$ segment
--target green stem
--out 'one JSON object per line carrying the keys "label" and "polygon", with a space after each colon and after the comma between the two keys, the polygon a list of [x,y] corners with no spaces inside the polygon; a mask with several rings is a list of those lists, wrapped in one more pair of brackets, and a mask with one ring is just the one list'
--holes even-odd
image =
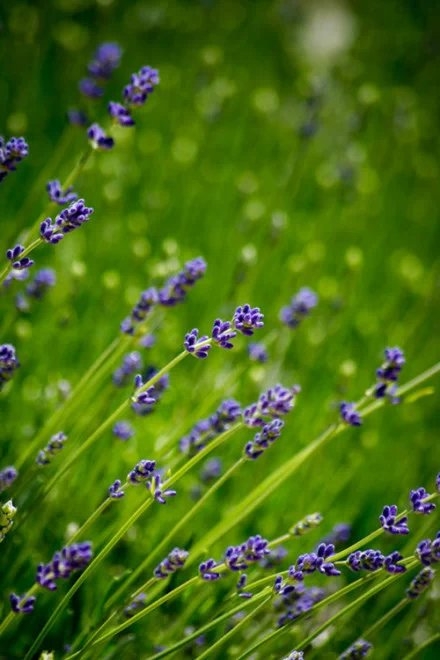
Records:
{"label": "green stem", "polygon": [[420,653],[436,642],[440,640],[440,632],[433,635],[422,643],[422,644],[418,646],[409,653],[404,656],[403,660],[410,660],[414,658],[420,658],[418,659],[425,657]]}

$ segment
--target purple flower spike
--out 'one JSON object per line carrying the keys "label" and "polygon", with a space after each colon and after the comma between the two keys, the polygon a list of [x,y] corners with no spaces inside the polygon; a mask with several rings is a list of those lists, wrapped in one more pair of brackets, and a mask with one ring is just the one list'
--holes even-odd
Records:
{"label": "purple flower spike", "polygon": [[224,555],[224,561],[229,570],[234,571],[241,571],[246,569],[251,564],[260,561],[270,554],[270,550],[268,547],[268,541],[258,534],[250,537],[244,542],[236,546],[229,546]]}
{"label": "purple flower spike", "polygon": [[353,426],[359,426],[363,423],[360,415],[355,409],[355,403],[342,402],[339,407],[340,407],[340,413],[343,421],[347,424]]}
{"label": "purple flower spike", "polygon": [[5,143],[4,138],[0,135],[0,182],[7,176],[9,172],[15,171],[17,164],[23,160],[28,155],[29,151],[26,141],[21,137],[12,137]]}
{"label": "purple flower spike", "polygon": [[425,514],[429,514],[436,509],[436,505],[432,502],[425,502],[423,501],[431,495],[422,487],[418,488],[418,489],[410,491],[410,501],[412,510],[417,513]]}
{"label": "purple flower spike", "polygon": [[0,471],[0,493],[7,489],[10,485],[14,482],[18,475],[18,471],[16,470],[14,466],[9,466]]}
{"label": "purple flower spike", "polygon": [[159,85],[159,74],[157,70],[145,65],[139,72],[132,74],[130,83],[124,89],[124,99],[129,106],[141,106],[145,103],[149,96],[154,90],[155,86]]}
{"label": "purple flower spike", "polygon": [[431,564],[440,562],[440,531],[436,534],[436,538],[432,541],[429,539],[422,540],[417,546],[415,553],[416,558],[425,566],[430,566]]}
{"label": "purple flower spike", "polygon": [[354,643],[344,652],[340,655],[338,660],[360,660],[365,657],[366,657],[373,645],[366,640],[360,639]]}
{"label": "purple flower spike", "polygon": [[114,499],[119,499],[123,497],[124,497],[125,493],[121,488],[122,483],[120,479],[118,479],[113,482],[108,489],[108,497]]}
{"label": "purple flower spike", "polygon": [[88,97],[92,99],[97,99],[102,97],[104,92],[103,88],[98,85],[92,78],[84,78],[80,80],[78,86],[80,91],[83,95]]}
{"label": "purple flower spike", "polygon": [[25,248],[21,244],[17,244],[15,247],[7,250],[6,255],[7,259],[12,262],[12,267],[16,270],[25,270],[33,265],[34,261],[28,257],[24,257],[18,258],[24,252]]}
{"label": "purple flower spike", "polygon": [[153,460],[142,459],[139,463],[137,463],[127,476],[127,478],[131,483],[135,485],[139,483],[145,483],[154,475],[156,464],[157,463]]}
{"label": "purple flower spike", "polygon": [[166,578],[170,575],[183,567],[189,555],[188,551],[175,547],[168,555],[154,570],[153,573],[154,577],[161,579]]}
{"label": "purple flower spike", "polygon": [[111,118],[118,124],[123,127],[126,127],[135,125],[135,122],[131,115],[129,110],[126,107],[119,103],[110,101],[108,105],[108,111]]}
{"label": "purple flower spike", "polygon": [[200,344],[208,339],[208,336],[204,335],[199,338],[198,335],[199,332],[197,328],[193,328],[190,332],[186,333],[184,341],[184,346],[187,351],[192,354],[196,357],[202,359],[207,358],[211,345],[207,344],[198,347]]}
{"label": "purple flower spike", "polygon": [[70,204],[73,201],[77,200],[78,196],[73,190],[73,186],[68,187],[64,192],[62,189],[61,184],[59,180],[52,180],[47,183],[46,188],[50,201],[54,202],[60,205]]}
{"label": "purple flower spike", "polygon": [[39,564],[37,569],[36,580],[39,585],[52,591],[57,589],[56,580],[61,579],[67,579],[73,572],[84,569],[90,562],[92,558],[92,546],[90,542],[83,542],[66,546],[60,551],[55,552],[51,561],[47,564]]}
{"label": "purple flower spike", "polygon": [[326,560],[335,552],[335,548],[333,544],[320,543],[315,553],[314,552],[305,554],[299,556],[295,565],[290,567],[289,572],[289,577],[295,580],[303,581],[305,572],[307,574],[317,571],[328,576],[337,576],[341,573],[332,562]]}
{"label": "purple flower spike", "polygon": [[407,597],[412,600],[417,598],[429,587],[435,576],[435,571],[428,567],[424,567],[415,577],[411,582],[406,592]]}
{"label": "purple flower spike", "polygon": [[14,613],[29,613],[33,611],[36,598],[35,596],[28,596],[24,595],[20,596],[14,593],[11,593],[9,598],[10,600],[11,608]]}
{"label": "purple flower spike", "polygon": [[268,359],[268,355],[267,351],[265,347],[262,343],[252,342],[248,345],[248,354],[251,360],[261,363],[265,363]]}
{"label": "purple flower spike", "polygon": [[221,573],[214,570],[214,569],[221,564],[217,562],[211,558],[199,564],[199,574],[202,579],[208,581],[213,581],[221,578]]}
{"label": "purple flower spike", "polygon": [[40,236],[45,242],[55,244],[61,241],[67,233],[69,233],[87,222],[95,209],[85,206],[84,199],[79,199],[59,213],[53,222],[51,218],[47,218],[40,224]]}
{"label": "purple flower spike", "polygon": [[114,424],[112,431],[114,435],[119,439],[123,441],[129,440],[134,434],[134,430],[132,426],[129,422],[125,421],[119,421]]}
{"label": "purple flower spike", "polygon": [[384,557],[384,569],[388,572],[392,574],[396,574],[406,572],[406,567],[397,563],[404,558],[398,551],[394,551],[389,555]]}
{"label": "purple flower spike", "polygon": [[55,271],[50,268],[43,268],[36,272],[34,279],[27,285],[26,290],[27,295],[38,300],[41,300],[48,289],[56,284],[56,280]]}
{"label": "purple flower spike", "polygon": [[170,489],[163,490],[163,483],[160,475],[157,471],[153,477],[151,481],[146,483],[147,488],[149,489],[153,496],[156,501],[161,504],[166,504],[166,498],[175,496],[177,491]]}
{"label": "purple flower spike", "polygon": [[96,122],[89,127],[87,131],[87,135],[91,143],[93,148],[99,150],[108,150],[112,149],[114,145],[114,141],[112,137],[106,135],[102,128]]}
{"label": "purple flower spike", "polygon": [[264,326],[263,315],[258,307],[253,308],[248,304],[236,308],[233,319],[233,327],[242,334],[248,336],[252,336],[255,330]]}
{"label": "purple flower spike", "polygon": [[18,358],[16,356],[16,352],[14,346],[10,344],[2,344],[0,347],[0,391],[5,383],[9,381],[13,376],[13,375],[16,370],[20,365]]}
{"label": "purple flower spike", "polygon": [[110,78],[113,71],[119,66],[122,53],[120,46],[117,43],[107,42],[100,45],[96,50],[92,60],[87,67],[90,75],[99,78],[106,80]]}
{"label": "purple flower spike", "polygon": [[409,533],[409,529],[407,525],[408,516],[405,516],[396,521],[396,518],[398,514],[398,509],[396,505],[387,505],[383,507],[383,511],[379,518],[382,528],[392,534],[402,534],[404,535]]}
{"label": "purple flower spike", "polygon": [[373,393],[376,398],[388,397],[391,403],[399,403],[399,398],[396,396],[397,382],[400,372],[405,363],[405,358],[402,350],[397,347],[392,348],[386,348],[384,352],[385,356],[385,361],[380,368],[377,369],[376,374],[378,381],[373,389]]}
{"label": "purple flower spike", "polygon": [[293,329],[297,327],[301,322],[318,303],[318,296],[310,289],[304,286],[292,299],[290,305],[282,308],[280,312],[280,319],[284,324]]}
{"label": "purple flower spike", "polygon": [[281,435],[281,431],[284,425],[283,421],[279,419],[275,419],[262,427],[261,431],[257,432],[252,441],[248,442],[245,447],[244,451],[247,458],[254,460],[264,453],[267,448]]}
{"label": "purple flower spike", "polygon": [[384,564],[385,557],[379,550],[370,549],[363,551],[358,550],[349,555],[346,561],[350,569],[356,572],[363,570],[373,572],[382,568]]}
{"label": "purple flower spike", "polygon": [[220,319],[216,319],[214,322],[212,331],[211,336],[214,342],[223,348],[228,349],[234,348],[231,340],[238,334],[232,329],[231,322],[227,321],[223,321]]}

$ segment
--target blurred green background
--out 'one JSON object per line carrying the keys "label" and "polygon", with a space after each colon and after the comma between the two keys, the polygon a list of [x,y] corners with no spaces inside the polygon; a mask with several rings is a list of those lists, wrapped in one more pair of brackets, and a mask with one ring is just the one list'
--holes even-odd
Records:
{"label": "blurred green background", "polygon": [[[66,109],[83,106],[94,120],[104,121],[106,101],[84,103],[77,86],[98,43],[116,40],[124,50],[122,63],[107,87],[106,97],[117,100],[131,73],[146,64],[159,68],[162,82],[137,118],[136,130],[118,129],[114,151],[95,155],[74,187],[96,211],[90,224],[57,247],[43,246],[36,255],[38,266],[53,266],[57,272],[57,287],[29,315],[15,315],[4,301],[2,341],[16,343],[22,364],[12,392],[0,401],[4,442],[3,463],[11,462],[54,404],[56,384],[61,378],[74,382],[111,340],[141,290],[175,272],[188,259],[202,254],[209,270],[183,305],[168,313],[149,361],[160,367],[180,349],[183,334],[194,326],[207,333],[215,316],[229,317],[236,305],[248,302],[263,309],[267,333],[282,331],[269,350],[272,360],[262,367],[249,363],[244,346],[229,355],[212,355],[205,364],[188,358],[172,375],[172,386],[154,417],[138,420],[139,434],[129,449],[108,437],[113,475],[153,449],[155,440],[172,443],[228,395],[248,404],[268,384],[299,382],[303,389],[280,444],[228,485],[222,494],[222,509],[205,511],[204,527],[216,522],[255,483],[335,420],[338,400],[357,400],[372,383],[386,346],[400,345],[407,357],[402,383],[415,376],[438,360],[439,244],[439,138],[440,4],[397,0],[384,2],[264,1],[59,1],[2,4],[0,11],[0,135],[25,135],[31,155],[1,186],[2,248],[12,247],[21,231],[35,222],[44,209],[46,180],[66,177],[85,145],[83,130],[67,126]],[[341,520],[354,524],[354,539],[374,529],[383,504],[395,502],[404,507],[409,488],[425,485],[429,490],[440,467],[437,396],[433,394],[406,405],[382,408],[359,429],[350,430],[303,467],[292,483],[285,484],[227,540],[232,544],[257,531],[271,539],[304,515],[318,509],[325,515],[325,532]],[[320,304],[292,336],[278,321],[279,310],[304,285],[318,292]],[[95,470],[101,486],[90,496],[99,502],[110,471]],[[58,519],[54,505],[52,535],[59,539],[67,521]],[[231,463],[241,447],[235,440],[224,460]],[[84,471],[70,475],[72,489],[83,482]],[[81,499],[68,513],[80,517]]]}

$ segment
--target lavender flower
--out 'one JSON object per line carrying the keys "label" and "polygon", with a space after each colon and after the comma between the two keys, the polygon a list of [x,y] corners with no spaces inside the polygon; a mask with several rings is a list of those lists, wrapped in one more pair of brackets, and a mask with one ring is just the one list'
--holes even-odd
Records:
{"label": "lavender flower", "polygon": [[12,262],[11,267],[16,270],[25,270],[29,268],[34,264],[33,260],[26,256],[19,258],[25,249],[23,245],[17,244],[14,248],[8,249],[6,253],[7,259]]}
{"label": "lavender flower", "polygon": [[62,432],[58,432],[51,437],[46,447],[41,450],[40,451],[37,456],[36,461],[40,466],[48,465],[56,455],[64,448],[64,443],[68,440],[67,436]]}
{"label": "lavender flower", "polygon": [[98,123],[94,123],[87,129],[87,135],[91,144],[94,149],[99,150],[108,150],[112,149],[114,145],[114,141],[112,137],[108,136],[104,131]]}
{"label": "lavender flower", "polygon": [[129,109],[119,103],[110,101],[108,105],[108,111],[111,118],[118,124],[123,127],[131,126],[135,125],[135,122],[131,115]]}
{"label": "lavender flower", "polygon": [[435,510],[436,506],[433,502],[425,502],[423,501],[431,495],[422,487],[418,488],[418,489],[410,491],[410,502],[412,510],[417,513],[425,514],[429,514]]}
{"label": "lavender flower", "polygon": [[138,463],[137,463],[127,476],[127,479],[133,484],[144,483],[153,476],[155,469],[156,465],[156,461],[152,460],[143,459]]}
{"label": "lavender flower", "polygon": [[407,597],[412,600],[417,598],[429,587],[435,576],[435,571],[428,567],[424,567],[415,577],[411,582],[406,592]]}
{"label": "lavender flower", "polygon": [[67,113],[67,118],[70,124],[76,126],[85,127],[89,123],[87,115],[82,111],[74,108],[70,108]]}
{"label": "lavender flower", "polygon": [[43,268],[36,272],[33,281],[26,286],[26,294],[30,297],[40,300],[49,288],[55,285],[56,281],[55,271],[50,268]]}
{"label": "lavender flower", "polygon": [[125,493],[121,488],[122,483],[120,479],[117,479],[109,486],[108,491],[108,497],[114,499],[119,499],[123,497],[124,497]]}
{"label": "lavender flower", "polygon": [[141,593],[136,596],[133,599],[124,609],[124,613],[127,618],[133,617],[137,612],[143,608],[146,602],[146,593]]}
{"label": "lavender flower", "polygon": [[35,596],[28,596],[24,595],[20,596],[14,593],[11,593],[9,598],[10,600],[11,608],[14,613],[29,613],[33,611],[36,598]]}
{"label": "lavender flower", "polygon": [[154,577],[161,579],[165,578],[183,567],[189,554],[186,550],[175,547],[168,555],[165,559],[160,562],[153,572]]}
{"label": "lavender flower", "polygon": [[339,523],[334,526],[330,533],[325,536],[321,541],[327,543],[333,543],[336,547],[340,544],[348,541],[351,535],[351,525],[344,523]]}
{"label": "lavender flower", "polygon": [[306,612],[310,611],[315,604],[324,598],[325,592],[321,589],[316,587],[306,588],[302,582],[294,584],[288,581],[284,581],[280,575],[275,580],[274,589],[275,593],[279,595],[279,599],[275,601],[275,608],[279,610],[281,608],[285,610],[278,618],[277,625],[281,627],[294,620]]}
{"label": "lavender flower", "polygon": [[125,421],[119,421],[114,424],[112,431],[115,436],[119,439],[125,441],[129,440],[134,434],[134,430],[132,426],[129,422]]}
{"label": "lavender flower", "polygon": [[59,180],[52,180],[47,183],[46,188],[50,201],[54,202],[60,205],[70,204],[72,202],[78,199],[78,195],[73,191],[73,186],[68,187],[64,192],[62,189],[61,184]]}
{"label": "lavender flower", "polygon": [[243,591],[247,584],[247,576],[244,572],[243,574],[241,574],[237,582],[236,586],[236,590],[239,597],[246,599],[252,598],[253,594],[250,592]]}
{"label": "lavender flower", "polygon": [[258,402],[252,404],[245,409],[243,415],[244,422],[248,427],[262,426],[266,423],[265,418],[278,418],[288,413],[295,406],[295,398],[300,390],[299,386],[295,385],[290,388],[286,388],[279,383],[260,395]]}
{"label": "lavender flower", "polygon": [[431,564],[440,562],[440,530],[433,541],[429,539],[422,540],[417,546],[415,553],[416,558],[425,566],[430,566]]}
{"label": "lavender flower", "polygon": [[211,558],[199,564],[199,574],[202,579],[206,581],[214,581],[221,578],[221,573],[213,569],[221,565],[220,563],[215,561],[215,560]]}
{"label": "lavender flower", "polygon": [[244,542],[236,546],[229,546],[225,552],[224,557],[224,561],[229,570],[234,571],[241,571],[246,569],[252,563],[258,562],[269,554],[268,541],[258,534],[250,537]]}
{"label": "lavender flower", "polygon": [[104,93],[103,88],[98,85],[92,78],[87,77],[80,80],[78,86],[81,93],[89,98],[93,99],[97,99],[102,97]]}
{"label": "lavender flower", "polygon": [[0,391],[5,383],[9,381],[20,364],[16,356],[16,352],[14,346],[10,344],[2,344],[0,347]]}
{"label": "lavender flower", "polygon": [[172,497],[176,495],[176,491],[171,489],[164,490],[163,486],[164,486],[159,472],[155,472],[151,480],[145,483],[148,489],[149,489],[153,497],[157,502],[161,504],[166,504],[167,497]]}
{"label": "lavender flower", "polygon": [[17,164],[23,160],[29,154],[29,149],[27,144],[23,137],[12,137],[5,143],[4,138],[0,135],[0,182],[7,176],[9,172],[15,171]]}
{"label": "lavender flower", "polygon": [[318,571],[328,576],[337,576],[341,573],[332,562],[327,561],[330,556],[334,553],[335,549],[333,544],[329,544],[321,543],[318,547],[316,552],[309,553],[300,555],[295,564],[289,568],[289,578],[300,581],[304,580],[304,575]]}
{"label": "lavender flower", "polygon": [[347,564],[351,570],[355,571],[355,572],[363,570],[373,572],[382,568],[392,574],[400,573],[406,571],[405,567],[396,563],[403,558],[396,550],[386,556],[382,554],[379,550],[369,549],[365,551],[356,551],[350,554],[347,560]]}
{"label": "lavender flower", "polygon": [[219,407],[209,418],[199,421],[193,428],[189,434],[181,439],[179,445],[182,452],[191,456],[202,450],[212,439],[229,428],[229,426],[240,418],[242,413],[240,404],[233,399],[226,399],[221,403]]}
{"label": "lavender flower", "polygon": [[18,473],[14,466],[8,466],[0,471],[0,492],[3,492],[5,490],[14,482],[18,475]]}
{"label": "lavender flower", "polygon": [[342,419],[346,424],[354,426],[359,426],[363,423],[360,415],[355,409],[355,403],[342,402],[339,407],[340,408],[340,412]]}
{"label": "lavender flower", "polygon": [[[163,393],[169,386],[169,374],[164,374],[152,385],[145,391],[136,396],[136,391],[133,399],[132,408],[135,413],[143,416],[149,414],[154,410],[154,406],[158,403]],[[145,381],[146,383],[157,374],[157,369],[154,367],[149,367],[144,373]],[[135,387],[143,387],[143,379],[139,374],[135,380]]]}
{"label": "lavender flower", "polygon": [[228,349],[234,348],[231,340],[238,334],[232,329],[232,323],[228,321],[223,321],[220,319],[216,319],[214,322],[211,334],[211,337],[216,344],[223,348]]}
{"label": "lavender flower", "polygon": [[124,89],[123,95],[126,102],[129,106],[141,106],[145,103],[149,96],[154,90],[155,86],[159,83],[159,74],[157,70],[147,66],[141,68],[139,72],[132,74],[130,83]]}
{"label": "lavender flower", "polygon": [[380,368],[377,369],[376,374],[378,381],[373,390],[373,393],[376,398],[388,397],[392,403],[398,403],[399,399],[395,395],[397,386],[396,385],[400,372],[405,362],[405,358],[402,350],[397,347],[392,348],[386,348],[384,352],[385,356],[385,361]]}
{"label": "lavender flower", "polygon": [[185,334],[184,344],[184,348],[195,357],[202,359],[207,358],[211,345],[202,343],[208,340],[208,336],[204,335],[199,338],[198,335],[199,331],[196,327],[189,332]]}
{"label": "lavender flower", "polygon": [[131,313],[131,316],[124,319],[121,325],[121,331],[126,334],[133,335],[135,330],[136,325],[144,321],[151,310],[159,301],[157,290],[153,286],[141,293],[139,300],[136,304]]}
{"label": "lavender flower", "polygon": [[137,351],[133,351],[124,356],[122,365],[113,372],[112,378],[114,385],[120,387],[127,384],[131,379],[132,374],[139,371],[142,367],[142,355]]}
{"label": "lavender flower", "polygon": [[167,280],[162,288],[158,292],[158,303],[167,307],[172,306],[184,300],[190,288],[200,279],[204,276],[207,266],[205,261],[202,257],[198,257],[185,263],[183,269],[178,273]]}
{"label": "lavender flower", "polygon": [[110,78],[113,71],[119,66],[122,53],[120,46],[116,43],[108,42],[100,44],[96,50],[93,58],[87,67],[89,74],[97,78],[105,79],[106,80]]}
{"label": "lavender flower", "polygon": [[247,443],[244,449],[244,452],[247,458],[254,460],[264,453],[267,448],[281,435],[281,431],[284,425],[283,421],[279,419],[273,419],[270,423],[264,424],[260,431],[256,433],[253,439]]}
{"label": "lavender flower", "polygon": [[255,330],[264,326],[263,315],[258,307],[253,308],[248,304],[236,308],[233,318],[233,327],[239,332],[244,335],[249,336],[253,335]]}
{"label": "lavender flower", "polygon": [[141,374],[137,374],[134,380],[135,392],[132,399],[135,404],[144,405],[153,405],[156,403],[156,399],[154,395],[154,386],[149,386],[147,389],[143,390],[144,384]]}
{"label": "lavender flower", "polygon": [[304,286],[292,299],[290,305],[283,307],[280,312],[280,319],[284,324],[293,329],[297,327],[303,319],[317,305],[318,299],[317,295],[310,289]]}
{"label": "lavender flower", "polygon": [[17,509],[13,504],[11,499],[7,501],[7,502],[0,507],[0,543],[3,541],[6,535],[10,530],[14,523],[14,519]]}
{"label": "lavender flower", "polygon": [[398,551],[394,551],[388,555],[384,557],[384,569],[388,572],[392,574],[396,574],[406,572],[406,567],[397,563],[404,558]]}
{"label": "lavender flower", "polygon": [[251,342],[248,346],[248,354],[251,360],[261,363],[267,362],[268,358],[267,350],[263,344],[255,342]]}
{"label": "lavender flower", "polygon": [[345,651],[339,656],[339,660],[359,660],[362,658],[366,657],[373,645],[366,640],[360,639],[354,643]]}
{"label": "lavender flower", "polygon": [[202,468],[200,472],[200,480],[204,483],[208,484],[214,481],[219,477],[222,471],[222,463],[221,459],[217,458],[211,458],[206,461]]}
{"label": "lavender flower", "polygon": [[47,218],[40,224],[40,236],[42,240],[48,243],[55,244],[61,241],[66,234],[81,226],[88,221],[93,212],[93,208],[86,207],[83,198],[73,203],[58,214],[53,222],[51,218]]}
{"label": "lavender flower", "polygon": [[57,589],[56,581],[59,579],[68,579],[73,572],[82,570],[89,564],[92,558],[92,546],[90,542],[82,542],[63,547],[61,551],[55,552],[51,561],[47,564],[40,563],[37,569],[36,580],[39,585],[52,591]]}
{"label": "lavender flower", "polygon": [[283,657],[282,660],[304,660],[304,656],[305,657],[303,652],[294,650],[290,652],[288,656]]}
{"label": "lavender flower", "polygon": [[387,505],[383,507],[383,511],[379,518],[380,523],[383,529],[393,534],[408,534],[409,530],[407,523],[408,518],[409,517],[405,516],[396,521],[398,509],[396,505]]}

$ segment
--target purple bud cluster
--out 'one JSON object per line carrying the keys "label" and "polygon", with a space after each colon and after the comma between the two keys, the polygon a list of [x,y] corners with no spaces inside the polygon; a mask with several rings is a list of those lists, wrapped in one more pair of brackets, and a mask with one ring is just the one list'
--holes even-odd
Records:
{"label": "purple bud cluster", "polygon": [[28,146],[23,137],[11,137],[6,143],[2,136],[0,136],[0,182],[11,172],[16,170],[16,165],[28,156],[29,150]]}
{"label": "purple bud cluster", "polygon": [[24,595],[20,596],[14,593],[11,593],[9,598],[12,611],[17,614],[20,613],[29,613],[33,611],[36,598],[35,596],[28,596]]}
{"label": "purple bud cluster", "polygon": [[242,414],[242,410],[240,404],[233,399],[227,399],[223,401],[215,412],[207,418],[200,421],[195,425],[189,434],[181,439],[179,445],[182,452],[189,456],[193,456],[204,448],[215,437],[229,428],[231,424],[240,419]]}
{"label": "purple bud cluster", "polygon": [[341,402],[340,407],[340,414],[343,421],[345,423],[352,426],[360,426],[362,423],[362,419],[359,413],[355,409],[355,404],[347,402]]}
{"label": "purple bud cluster", "polygon": [[132,74],[131,79],[129,84],[125,86],[123,93],[124,99],[127,105],[133,107],[138,107],[144,105],[148,98],[153,92],[155,88],[159,83],[159,72],[155,69],[148,66],[144,66],[136,73]]}
{"label": "purple bud cluster", "polygon": [[282,610],[282,613],[278,616],[277,623],[278,627],[282,627],[288,623],[295,620],[301,615],[311,610],[314,605],[323,599],[325,594],[324,590],[316,587],[306,587],[302,581],[292,585],[289,579],[283,580],[281,576],[277,576],[274,583],[274,592],[280,597],[275,601],[274,606],[277,611]]}
{"label": "purple bud cluster", "polygon": [[113,372],[112,378],[114,385],[120,387],[128,384],[131,380],[132,375],[142,369],[143,365],[141,354],[137,351],[133,351],[124,356],[122,365]]}
{"label": "purple bud cluster", "polygon": [[103,95],[104,89],[97,83],[107,81],[115,69],[119,66],[122,52],[118,44],[109,42],[110,43],[104,43],[98,46],[91,61],[89,63],[87,69],[90,77],[82,79],[79,83],[79,89],[84,95],[90,98],[99,98]]}
{"label": "purple bud cluster", "polygon": [[258,562],[262,560],[270,554],[270,550],[268,546],[268,541],[260,535],[256,535],[250,537],[244,542],[236,546],[229,546],[226,550],[224,554],[223,562],[216,562],[212,557],[199,565],[199,574],[201,578],[207,581],[217,580],[221,577],[221,573],[215,569],[223,565],[232,572],[242,571],[247,569],[249,565]]}
{"label": "purple bud cluster", "polygon": [[119,439],[123,441],[129,440],[134,434],[134,430],[131,424],[126,421],[122,420],[115,423],[112,430],[113,434]]}
{"label": "purple bud cluster", "polygon": [[58,180],[52,180],[47,183],[46,187],[47,193],[48,191],[49,200],[57,204],[62,205],[70,204],[78,199],[78,195],[73,191],[73,186],[68,187],[65,191],[62,190],[61,182]]}
{"label": "purple bud cluster", "polygon": [[94,149],[99,150],[106,151],[112,149],[114,145],[114,139],[106,133],[98,123],[93,123],[87,130],[87,136],[91,144]]}
{"label": "purple bud cluster", "polygon": [[25,292],[27,296],[38,300],[42,299],[49,288],[55,285],[56,281],[55,271],[50,268],[43,268],[36,272],[33,280],[26,287]]}
{"label": "purple bud cluster", "polygon": [[[138,415],[144,416],[152,412],[156,404],[160,399],[163,393],[169,387],[169,378],[168,374],[165,374],[158,379],[155,383],[142,392],[137,391],[144,386],[142,375],[138,374],[135,378],[135,392],[133,396],[132,410]],[[145,383],[149,381],[157,372],[157,368],[151,367],[145,372]]]}
{"label": "purple bud cluster", "polygon": [[407,516],[400,517],[397,521],[398,511],[398,507],[395,505],[385,505],[379,519],[381,525],[384,530],[392,534],[401,535],[409,534],[409,529],[407,524],[408,518]]}
{"label": "purple bud cluster", "polygon": [[15,347],[10,344],[2,344],[0,347],[0,391],[5,383],[9,381],[13,377],[14,373],[20,364],[16,355]]}
{"label": "purple bud cluster", "polygon": [[419,572],[411,582],[406,592],[407,597],[412,600],[417,598],[429,587],[435,576],[435,571],[428,566],[426,566]]}
{"label": "purple bud cluster", "polygon": [[68,438],[63,432],[58,432],[51,437],[46,446],[41,450],[39,452],[36,459],[36,463],[41,466],[48,465],[52,460],[64,447],[64,445]]}
{"label": "purple bud cluster", "polygon": [[186,550],[175,547],[168,555],[165,559],[160,562],[153,572],[154,577],[161,579],[167,578],[171,574],[175,572],[183,567],[189,554]]}
{"label": "purple bud cluster", "polygon": [[236,590],[239,597],[246,599],[252,598],[253,594],[250,592],[244,591],[245,588],[247,584],[248,579],[247,575],[244,573],[240,575],[236,585]]}
{"label": "purple bud cluster", "polygon": [[108,497],[112,499],[120,499],[125,496],[125,492],[121,489],[122,483],[120,479],[117,479],[109,486],[108,491]]}
{"label": "purple bud cluster", "polygon": [[206,263],[203,258],[198,257],[185,263],[183,269],[178,273],[167,280],[161,289],[156,289],[154,286],[142,292],[139,300],[133,309],[130,316],[125,319],[121,325],[121,331],[126,334],[133,335],[137,326],[145,320],[147,316],[154,306],[158,305],[169,307],[184,301],[190,289],[197,281],[203,277],[206,271]]}
{"label": "purple bud cluster", "polygon": [[385,361],[382,365],[376,372],[377,382],[373,389],[373,393],[376,398],[381,398],[388,397],[391,403],[398,403],[399,399],[396,395],[398,377],[402,368],[405,363],[405,359],[403,351],[397,347],[386,348],[384,352],[385,356]]}
{"label": "purple bud cluster", "polygon": [[383,568],[386,571],[392,574],[402,573],[406,571],[406,568],[402,565],[397,563],[404,558],[398,551],[394,551],[385,557],[379,550],[372,549],[368,549],[364,551],[356,551],[350,554],[347,560],[347,564],[350,569],[356,572],[363,570],[370,572],[373,572]]}
{"label": "purple bud cluster", "polygon": [[261,430],[257,432],[252,440],[245,445],[244,452],[247,458],[254,460],[263,454],[266,450],[276,439],[280,437],[282,428],[284,427],[284,422],[279,419],[275,419],[262,426]]}
{"label": "purple bud cluster", "polygon": [[265,347],[262,343],[255,342],[251,342],[248,346],[248,352],[249,358],[253,361],[261,363],[265,363],[268,359],[268,355],[267,351]]}
{"label": "purple bud cluster", "polygon": [[438,531],[434,540],[428,539],[422,540],[417,546],[415,553],[416,558],[425,566],[429,566],[432,564],[440,562],[440,531]]}
{"label": "purple bud cluster", "polygon": [[71,204],[57,215],[54,221],[50,218],[46,218],[40,225],[40,238],[47,243],[56,244],[62,240],[66,234],[74,230],[82,225],[89,220],[90,216],[93,212],[93,208],[86,207],[83,198]]}
{"label": "purple bud cluster", "polygon": [[143,608],[146,602],[146,593],[140,593],[132,599],[132,600],[124,609],[124,613],[127,618],[131,618],[139,611]]}
{"label": "purple bud cluster", "polygon": [[2,492],[8,488],[14,482],[18,475],[18,471],[16,470],[14,466],[8,466],[1,470],[0,471],[0,492]]}
{"label": "purple bud cluster", "polygon": [[63,547],[61,551],[55,552],[51,561],[47,564],[40,563],[37,569],[36,580],[39,585],[52,591],[57,589],[56,581],[59,579],[67,579],[74,572],[82,570],[90,563],[93,555],[92,550],[92,546],[90,542],[82,542]]}
{"label": "purple bud cluster", "polygon": [[292,410],[295,404],[296,395],[300,392],[300,388],[297,384],[287,389],[279,383],[261,394],[258,401],[252,404],[245,409],[243,415],[244,422],[247,426],[252,427],[264,426],[268,419],[278,418],[283,416]]}
{"label": "purple bud cluster", "polygon": [[184,346],[185,350],[192,354],[196,357],[202,359],[207,358],[209,352],[211,348],[211,344],[203,344],[209,339],[207,335],[204,335],[200,337],[198,335],[199,331],[196,327],[189,332],[185,334],[184,342]]}
{"label": "purple bud cluster", "polygon": [[304,574],[309,574],[317,571],[328,576],[339,576],[341,573],[330,560],[329,562],[328,559],[335,551],[334,544],[329,544],[321,543],[315,552],[303,554],[299,556],[295,564],[290,567],[288,573],[289,577],[293,580],[301,581],[304,580]]}
{"label": "purple bud cluster", "polygon": [[363,639],[359,639],[354,643],[345,651],[340,655],[338,660],[360,660],[365,657],[366,657],[372,647],[371,643]]}
{"label": "purple bud cluster", "polygon": [[434,511],[437,506],[432,502],[425,502],[426,498],[430,498],[430,494],[422,487],[410,491],[410,501],[411,507],[414,512],[427,515]]}
{"label": "purple bud cluster", "polygon": [[283,307],[280,312],[280,319],[284,324],[293,329],[297,327],[302,321],[318,303],[318,298],[315,292],[304,286],[291,300],[290,305]]}
{"label": "purple bud cluster", "polygon": [[176,491],[171,489],[164,489],[164,482],[163,484],[160,471],[156,470],[156,461],[143,459],[129,472],[126,479],[135,485],[141,483],[143,483],[152,496],[158,503],[165,504],[168,497],[172,497],[176,495]]}
{"label": "purple bud cluster", "polygon": [[12,248],[7,250],[6,255],[7,259],[11,262],[11,267],[16,270],[25,270],[29,268],[34,265],[34,261],[27,256],[21,257],[19,256],[25,251],[24,245],[18,244]]}

